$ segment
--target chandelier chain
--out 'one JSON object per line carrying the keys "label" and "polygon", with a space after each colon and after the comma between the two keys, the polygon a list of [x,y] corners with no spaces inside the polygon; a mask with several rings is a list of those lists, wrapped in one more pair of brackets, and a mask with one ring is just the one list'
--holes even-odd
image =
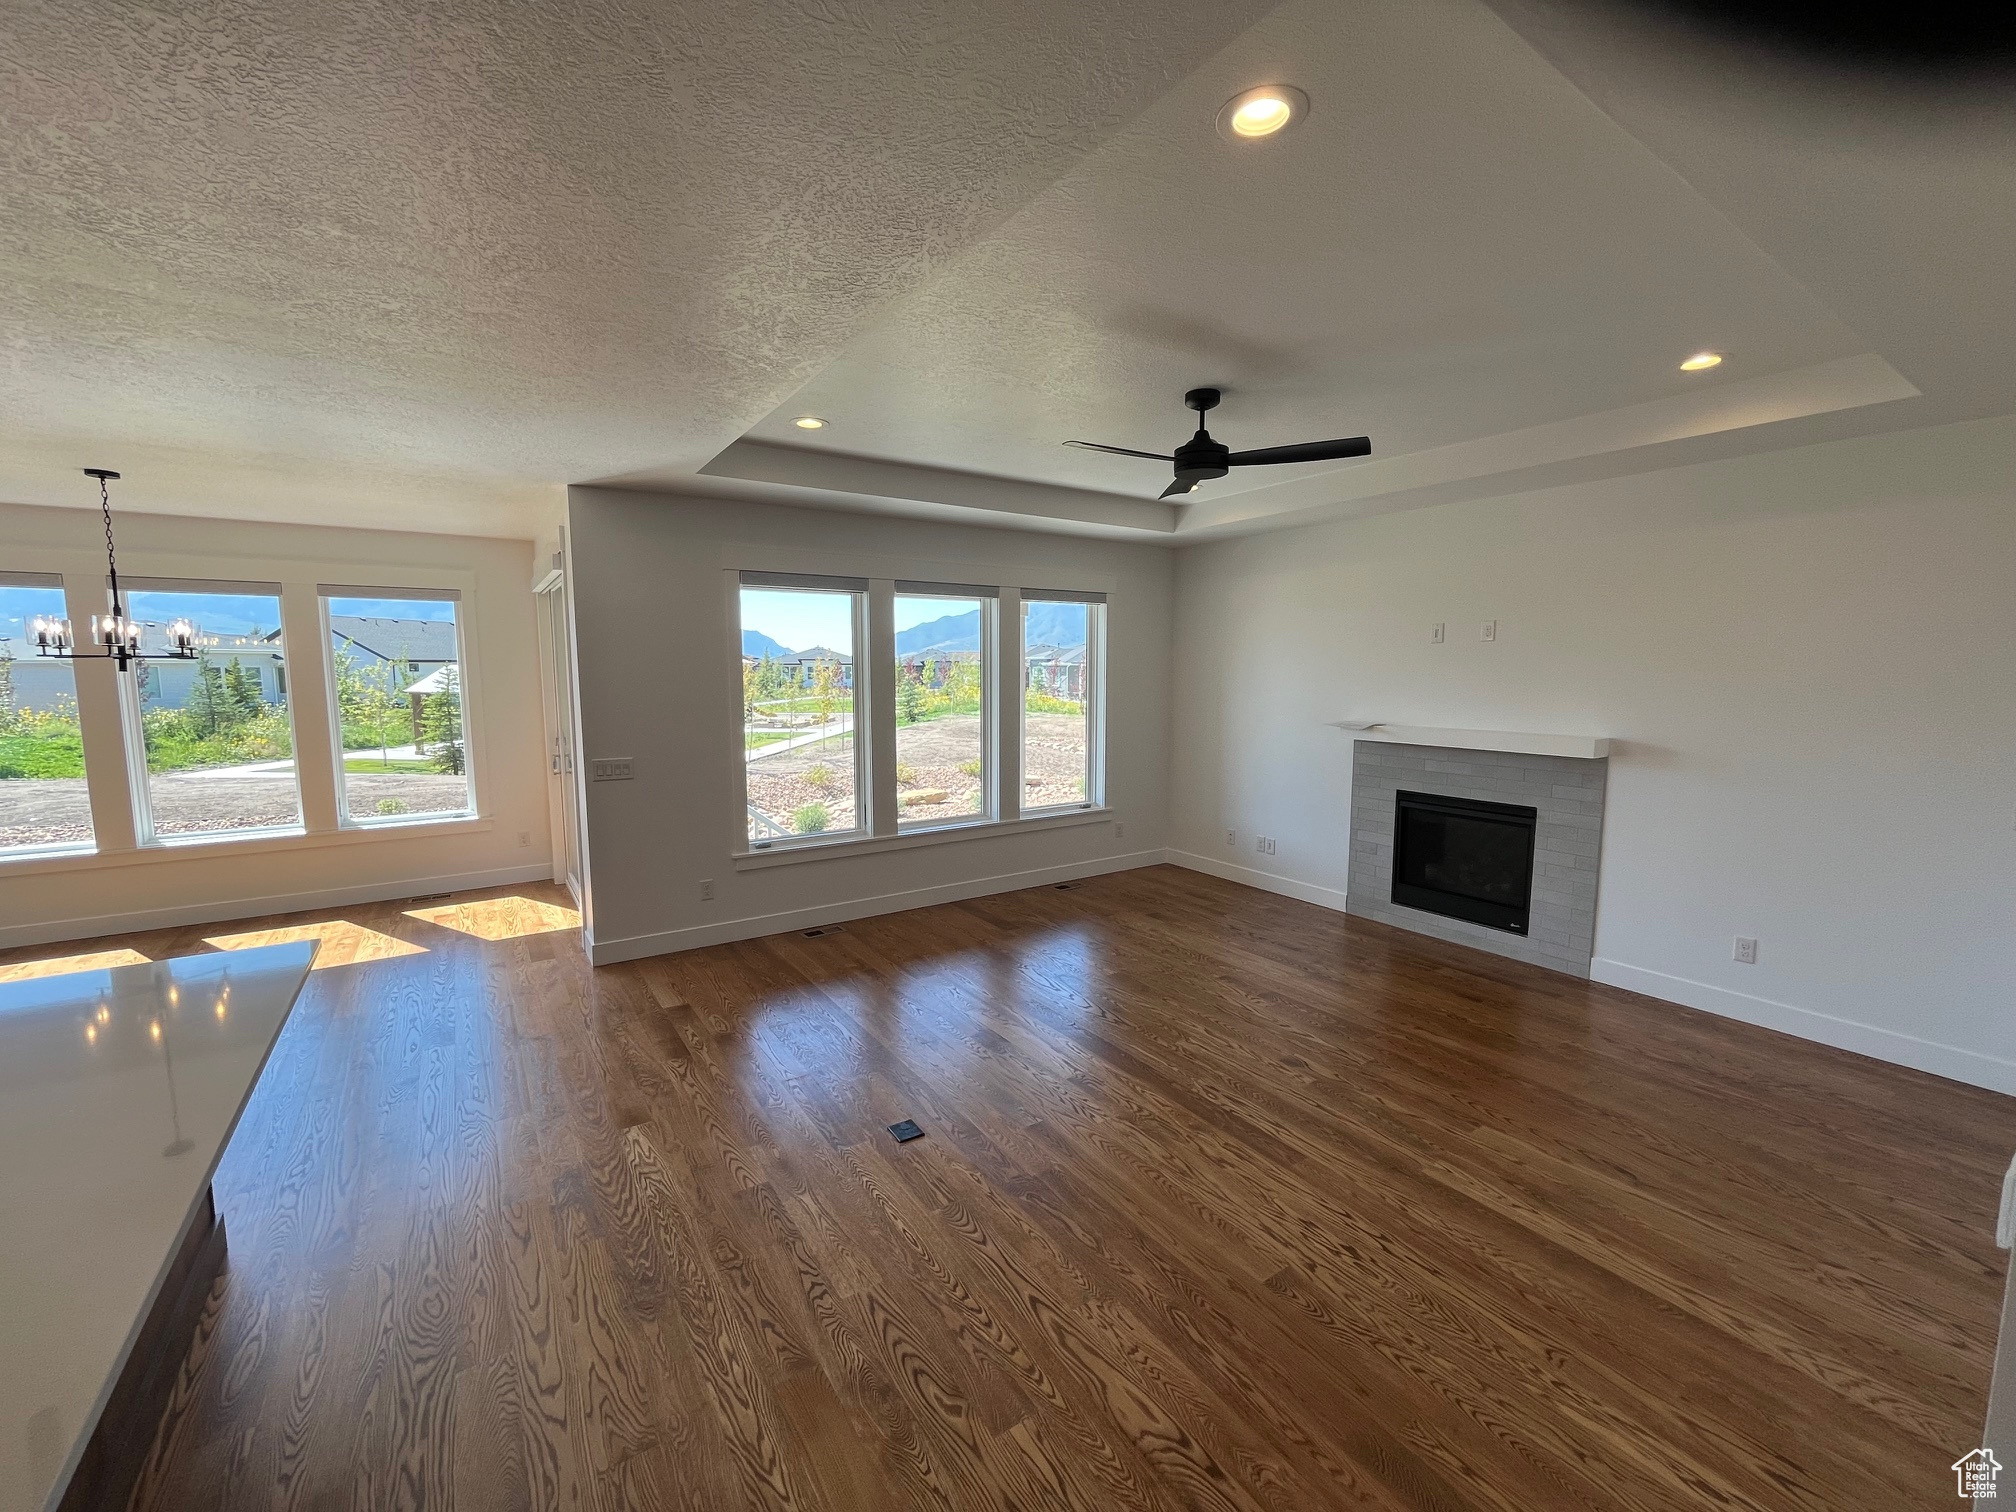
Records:
{"label": "chandelier chain", "polygon": [[101,502],[108,556],[108,566],[116,582],[116,558],[112,522],[110,513],[108,480],[102,477],[99,480],[101,491]]}

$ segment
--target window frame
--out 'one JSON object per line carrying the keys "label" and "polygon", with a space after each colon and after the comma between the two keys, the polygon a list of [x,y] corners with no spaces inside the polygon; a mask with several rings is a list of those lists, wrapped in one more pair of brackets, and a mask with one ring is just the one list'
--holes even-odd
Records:
{"label": "window frame", "polygon": [[[122,742],[127,760],[131,809],[137,847],[144,850],[278,838],[297,839],[308,835],[309,800],[301,760],[301,745],[292,683],[287,684],[285,705],[294,770],[296,817],[292,823],[163,834],[157,831],[141,701],[143,669],[117,677]],[[212,579],[149,574],[120,579],[129,614],[139,617],[132,606],[133,594],[161,592],[271,598],[275,605],[283,655],[286,647],[286,584],[262,579]],[[110,582],[104,585],[106,613],[111,606]]]}
{"label": "window frame", "polygon": [[[729,858],[737,870],[908,848],[988,835],[1101,822],[1111,817],[1107,771],[1105,671],[1109,592],[1102,589],[1023,588],[1008,574],[993,582],[887,574],[880,563],[847,557],[846,566],[868,566],[871,572],[770,571],[750,564],[750,554],[724,552],[728,708],[740,801]],[[746,586],[853,592],[855,596],[856,795],[862,817],[856,830],[754,841],[749,838],[747,764],[744,759],[741,589]],[[904,824],[896,799],[895,766],[897,719],[894,608],[897,596],[987,599],[982,617],[983,813]],[[1033,809],[1021,808],[1023,722],[1020,703],[1024,602],[1070,602],[1088,605],[1086,676],[1087,716],[1086,796],[1079,802]],[[1016,706],[1008,705],[1010,677],[1016,678]]]}
{"label": "window frame", "polygon": [[1030,605],[1042,603],[1077,603],[1086,609],[1086,641],[1084,687],[1086,738],[1086,761],[1083,797],[1078,801],[1021,808],[1022,813],[1032,818],[1105,808],[1105,708],[1103,671],[1107,597],[1059,590],[1026,589],[1020,594],[1017,653],[1017,697],[1024,716],[1016,722],[1022,746],[1017,765],[1021,769],[1027,750],[1026,699],[1028,685],[1027,630]]}
{"label": "window frame", "polygon": [[[0,845],[0,864],[28,861],[95,855],[99,848],[97,815],[93,804],[90,755],[83,738],[84,720],[83,701],[76,677],[76,662],[63,660],[56,663],[71,669],[71,700],[76,710],[89,837],[85,840],[29,845]],[[71,591],[64,574],[58,572],[0,569],[0,589],[36,589],[55,592],[61,597],[64,618],[76,619],[71,612]],[[16,664],[37,660],[32,654],[7,658]],[[26,646],[26,630],[24,624],[24,650]],[[36,779],[7,779],[29,781]]]}
{"label": "window frame", "polygon": [[[749,571],[730,573],[736,786],[741,798],[737,854],[765,856],[823,847],[857,844],[875,837],[875,812],[871,790],[873,764],[870,760],[877,674],[871,669],[871,583],[851,576]],[[744,696],[742,594],[746,590],[849,594],[852,649],[850,653],[855,817],[850,828],[756,839],[751,833]]]}
{"label": "window frame", "polygon": [[[322,583],[316,585],[317,623],[324,681],[338,829],[376,831],[472,820],[482,815],[478,784],[479,761],[470,689],[468,642],[464,623],[467,595],[457,587],[424,588]],[[465,803],[461,810],[359,817],[350,810],[333,640],[331,600],[338,598],[369,598],[434,603],[453,602],[458,697],[461,708]]]}
{"label": "window frame", "polygon": [[[902,836],[999,823],[1001,813],[1000,754],[996,737],[1000,722],[998,716],[998,627],[1000,616],[1000,588],[986,585],[928,583],[914,580],[894,581],[890,605],[904,598],[977,601],[980,607],[980,646],[978,651],[980,679],[981,810],[977,813],[934,819],[904,821],[899,801],[896,834]],[[890,732],[891,748],[900,754],[900,719]],[[893,641],[888,675],[894,680],[901,660],[893,654]]]}

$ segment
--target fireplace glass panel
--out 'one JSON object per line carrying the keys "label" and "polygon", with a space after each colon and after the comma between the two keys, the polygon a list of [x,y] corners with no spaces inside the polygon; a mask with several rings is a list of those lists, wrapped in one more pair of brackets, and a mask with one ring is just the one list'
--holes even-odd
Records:
{"label": "fireplace glass panel", "polygon": [[1396,849],[1392,895],[1394,903],[1522,934],[1528,929],[1537,809],[1404,791],[1396,794]]}

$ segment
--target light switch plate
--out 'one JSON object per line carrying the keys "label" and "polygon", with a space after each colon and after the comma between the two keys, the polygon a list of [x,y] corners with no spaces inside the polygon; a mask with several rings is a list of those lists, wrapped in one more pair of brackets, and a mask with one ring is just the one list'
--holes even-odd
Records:
{"label": "light switch plate", "polygon": [[592,760],[591,775],[593,781],[628,780],[633,776],[631,758],[600,758]]}

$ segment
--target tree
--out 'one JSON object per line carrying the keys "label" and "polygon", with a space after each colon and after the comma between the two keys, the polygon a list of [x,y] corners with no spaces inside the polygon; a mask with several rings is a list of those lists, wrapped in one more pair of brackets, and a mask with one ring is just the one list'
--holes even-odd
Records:
{"label": "tree", "polygon": [[237,724],[255,719],[264,711],[265,703],[258,674],[245,668],[237,657],[233,657],[223,673],[224,700],[222,711],[228,724]]}
{"label": "tree", "polygon": [[898,707],[899,717],[903,723],[916,723],[922,718],[925,711],[925,692],[918,670],[914,665],[907,665],[903,668],[898,688]]}
{"label": "tree", "polygon": [[16,697],[12,676],[13,657],[11,647],[0,645],[0,729],[10,726],[16,711]]}
{"label": "tree", "polygon": [[822,658],[814,667],[812,689],[816,707],[822,722],[831,718],[840,700],[839,668],[832,659]]}
{"label": "tree", "polygon": [[759,665],[758,686],[759,699],[772,700],[781,697],[786,690],[788,678],[780,662],[773,654],[766,652]]}
{"label": "tree", "polygon": [[227,696],[223,675],[205,652],[200,654],[182,712],[190,728],[200,736],[211,736],[219,733],[228,721]]}
{"label": "tree", "polygon": [[421,733],[424,743],[431,747],[430,760],[436,771],[457,775],[464,774],[465,762],[457,669],[451,666],[443,668],[443,686],[440,691],[426,695],[421,714]]}

